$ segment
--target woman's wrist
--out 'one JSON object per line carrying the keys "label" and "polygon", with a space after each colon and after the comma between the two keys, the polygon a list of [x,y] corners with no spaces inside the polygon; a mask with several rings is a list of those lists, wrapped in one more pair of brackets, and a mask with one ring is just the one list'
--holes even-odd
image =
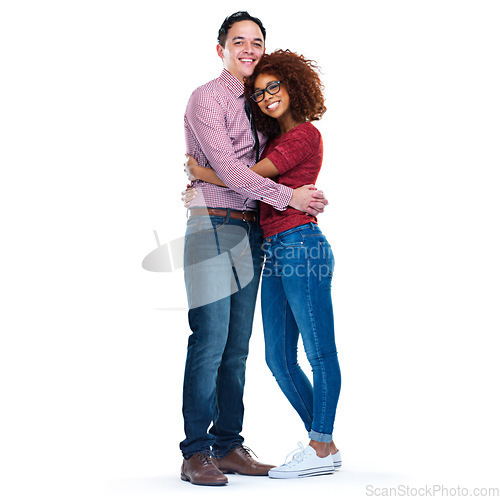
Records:
{"label": "woman's wrist", "polygon": [[191,174],[191,176],[195,178],[195,180],[201,179],[200,178],[200,167],[201,166],[197,165],[190,168]]}

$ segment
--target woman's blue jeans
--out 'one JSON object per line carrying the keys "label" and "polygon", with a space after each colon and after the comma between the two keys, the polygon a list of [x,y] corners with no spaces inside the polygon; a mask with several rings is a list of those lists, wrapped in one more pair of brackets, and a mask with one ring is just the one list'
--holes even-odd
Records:
{"label": "woman's blue jeans", "polygon": [[248,222],[228,217],[207,216],[192,216],[187,223],[184,253],[184,274],[189,306],[188,320],[192,333],[189,337],[183,388],[183,410],[185,439],[179,444],[184,457],[188,458],[197,452],[213,450],[215,454],[222,457],[243,441],[241,434],[244,410],[243,401],[246,362],[257,294],[263,262],[262,243],[262,230],[256,222]]}
{"label": "woman's blue jeans", "polygon": [[[341,378],[334,333],[334,323],[331,293],[331,285],[334,266],[334,258],[330,245],[316,224],[310,222],[264,239],[265,266],[263,271],[261,296],[266,355],[266,361],[281,389],[304,423],[311,439],[322,442],[331,442],[335,416],[341,385]],[[299,333],[302,337],[307,358],[311,366],[313,375],[313,385],[298,364],[297,353]]]}

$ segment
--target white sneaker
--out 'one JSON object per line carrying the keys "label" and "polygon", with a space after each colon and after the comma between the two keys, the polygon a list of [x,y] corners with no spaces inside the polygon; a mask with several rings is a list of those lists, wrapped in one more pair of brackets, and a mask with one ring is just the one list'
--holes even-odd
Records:
{"label": "white sneaker", "polygon": [[335,454],[331,455],[332,459],[333,459],[333,464],[336,471],[342,467],[342,460],[341,455],[339,449]]}
{"label": "white sneaker", "polygon": [[294,454],[291,461],[280,466],[271,469],[268,473],[270,478],[282,479],[307,477],[334,473],[334,466],[331,454],[324,458],[317,457],[315,449],[308,445],[305,449],[301,442],[299,448],[293,451]]}

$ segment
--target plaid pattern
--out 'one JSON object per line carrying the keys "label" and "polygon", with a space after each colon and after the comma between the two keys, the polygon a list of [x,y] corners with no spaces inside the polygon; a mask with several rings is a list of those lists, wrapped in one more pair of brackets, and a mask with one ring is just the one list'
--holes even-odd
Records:
{"label": "plaid pattern", "polygon": [[[191,185],[197,189],[199,195],[191,202],[191,207],[202,206],[217,208],[229,208],[239,210],[257,210],[257,199],[283,211],[290,201],[293,190],[289,187],[281,185],[252,172],[249,167],[255,165],[254,140],[249,121],[244,108],[243,84],[225,69],[220,77],[201,86],[194,91],[189,100],[184,119],[185,134],[187,153],[194,157],[202,167],[212,167],[230,189],[195,180]],[[266,142],[264,136],[259,135],[261,154]]]}

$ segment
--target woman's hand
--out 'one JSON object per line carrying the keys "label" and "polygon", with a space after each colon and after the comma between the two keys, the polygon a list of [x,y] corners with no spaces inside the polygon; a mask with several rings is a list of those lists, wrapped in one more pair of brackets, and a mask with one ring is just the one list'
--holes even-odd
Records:
{"label": "woman's hand", "polygon": [[189,208],[192,200],[197,196],[197,192],[195,188],[192,187],[188,184],[186,189],[182,193],[181,199],[183,203],[185,208]]}
{"label": "woman's hand", "polygon": [[187,159],[184,164],[184,170],[187,175],[189,181],[199,180],[199,177],[197,174],[200,167],[198,163],[192,156],[188,155],[186,155]]}

